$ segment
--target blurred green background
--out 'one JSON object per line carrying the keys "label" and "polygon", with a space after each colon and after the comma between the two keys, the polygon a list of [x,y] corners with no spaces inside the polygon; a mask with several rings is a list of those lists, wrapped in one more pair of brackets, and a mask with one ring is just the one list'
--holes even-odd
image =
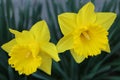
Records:
{"label": "blurred green background", "polygon": [[[61,61],[57,63],[53,61],[52,71],[52,75],[50,76],[43,72],[39,70],[35,73],[29,76],[21,75],[21,76],[13,69],[9,66],[7,61],[9,57],[7,53],[0,48],[0,80],[120,80],[120,0],[91,0],[95,5],[96,7],[96,11],[101,12],[113,12],[117,13],[117,17],[114,23],[110,29],[109,32],[109,41],[111,48],[111,52],[110,54],[103,52],[99,55],[94,57],[90,57],[82,62],[81,64],[76,64],[69,51],[66,51],[65,54],[59,54]],[[35,23],[40,20],[46,20],[48,24],[50,30],[51,36],[51,42],[55,43],[55,45],[62,36],[63,36],[60,30],[57,19],[57,15],[64,12],[78,12],[79,9],[86,3],[90,0],[0,0],[0,46],[5,43],[12,39],[14,36],[7,30],[10,28],[15,29],[19,31],[22,31],[23,29],[27,29],[27,30]]]}

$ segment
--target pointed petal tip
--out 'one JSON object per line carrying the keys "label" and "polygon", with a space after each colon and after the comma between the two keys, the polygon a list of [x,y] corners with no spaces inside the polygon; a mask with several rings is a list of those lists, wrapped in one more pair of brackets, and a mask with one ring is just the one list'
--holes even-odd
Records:
{"label": "pointed petal tip", "polygon": [[63,13],[62,13],[57,16],[60,17],[67,13],[67,12]]}
{"label": "pointed petal tip", "polygon": [[[42,69],[42,71],[50,76],[51,76],[51,71],[43,71]],[[38,67],[38,69],[39,69],[39,68]],[[41,69],[40,68],[40,70],[41,70]]]}
{"label": "pointed petal tip", "polygon": [[113,13],[115,19],[117,16],[117,14],[115,13]]}
{"label": "pointed petal tip", "polygon": [[42,20],[38,22],[45,23],[46,25],[46,21],[45,20]]}
{"label": "pointed petal tip", "polygon": [[45,72],[49,75],[51,75],[51,70],[50,72]]}
{"label": "pointed petal tip", "polygon": [[5,50],[4,49],[4,43],[1,47],[0,45],[1,49]]}
{"label": "pointed petal tip", "polygon": [[13,29],[9,28],[9,32],[10,31]]}
{"label": "pointed petal tip", "polygon": [[111,52],[110,48],[109,50],[107,50],[104,52],[110,53],[111,53]]}
{"label": "pointed petal tip", "polygon": [[12,33],[14,33],[15,30],[16,32],[16,30],[9,28],[9,31]]}
{"label": "pointed petal tip", "polygon": [[114,19],[117,17],[117,14],[113,12],[109,12]]}
{"label": "pointed petal tip", "polygon": [[86,59],[84,58],[80,59],[75,59],[76,63],[80,64],[81,63]]}
{"label": "pointed petal tip", "polygon": [[[41,21],[37,21],[40,22],[47,22],[44,20],[39,20]],[[36,24],[36,23],[35,22],[35,24]]]}
{"label": "pointed petal tip", "polygon": [[61,13],[63,14],[58,15],[58,21],[61,21],[64,16],[65,13]]}
{"label": "pointed petal tip", "polygon": [[91,7],[92,5],[94,8],[94,4],[90,1],[88,3],[87,2],[85,6]]}
{"label": "pointed petal tip", "polygon": [[91,5],[92,4],[93,4],[90,0],[87,4]]}
{"label": "pointed petal tip", "polygon": [[8,42],[3,44],[1,47],[2,49],[8,53],[9,53],[12,48],[16,43],[16,41],[17,40],[13,39],[12,40]]}
{"label": "pointed petal tip", "polygon": [[59,62],[60,60],[59,56],[56,60],[56,62]]}
{"label": "pointed petal tip", "polygon": [[41,20],[37,22],[31,27],[32,30],[32,27],[38,24],[41,25],[42,24],[46,24],[46,21],[45,20]]}
{"label": "pointed petal tip", "polygon": [[20,34],[21,32],[18,31],[13,29],[9,28],[9,30],[12,34],[16,35],[16,36]]}
{"label": "pointed petal tip", "polygon": [[85,60],[85,56],[78,55],[78,54],[74,52],[75,51],[71,49],[70,51],[72,56],[73,56],[74,59],[77,64],[78,62],[78,64],[83,62]]}

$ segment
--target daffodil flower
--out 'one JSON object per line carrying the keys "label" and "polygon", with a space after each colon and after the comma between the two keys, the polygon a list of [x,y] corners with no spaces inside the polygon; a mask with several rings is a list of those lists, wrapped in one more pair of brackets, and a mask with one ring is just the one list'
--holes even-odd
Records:
{"label": "daffodil flower", "polygon": [[20,73],[18,74],[22,74],[29,75],[35,72],[36,72],[37,69],[40,69],[50,75],[51,73],[51,69],[52,59],[56,60],[54,61],[58,61],[61,59],[59,59],[57,50],[55,45],[54,44],[49,42],[50,38],[50,35],[49,30],[45,21],[43,21],[45,20],[37,22],[34,26],[33,24],[33,26],[29,31],[25,30],[24,30],[21,32],[14,30],[10,29],[10,32],[14,34],[15,34],[15,38],[13,39],[7,43],[6,43],[2,46],[2,50],[3,49],[7,52],[10,57],[8,61],[9,64],[14,68],[16,68],[14,69]]}
{"label": "daffodil flower", "polygon": [[108,38],[108,31],[110,27],[114,21],[116,17],[116,14],[111,12],[95,12],[94,9],[94,5],[90,2],[89,2],[81,8],[78,13],[68,13],[70,12],[63,13],[58,16],[58,19],[61,30],[63,34],[64,35],[62,39],[61,38],[57,45],[58,51],[58,52],[62,52],[61,53],[67,50],[70,50],[71,53],[76,62],[79,63],[83,61],[83,60],[89,56],[93,56],[97,55],[101,53],[101,51],[105,51],[109,53],[110,53],[110,50]]}

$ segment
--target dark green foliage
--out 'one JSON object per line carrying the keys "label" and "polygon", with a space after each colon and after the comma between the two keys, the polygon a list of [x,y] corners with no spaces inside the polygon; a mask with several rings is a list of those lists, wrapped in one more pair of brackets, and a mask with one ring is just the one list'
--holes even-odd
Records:
{"label": "dark green foliage", "polygon": [[[90,57],[84,61],[80,64],[75,63],[75,62],[71,55],[69,51],[64,52],[63,54],[59,54],[61,61],[57,64],[54,60],[53,62],[52,71],[52,75],[50,76],[43,72],[39,70],[35,73],[29,76],[21,75],[20,77],[17,72],[9,66],[7,61],[9,56],[1,48],[0,51],[0,80],[120,80],[120,31],[120,0],[100,0],[105,2],[102,3],[103,6],[98,9],[97,10],[97,11],[102,12],[114,12],[118,14],[116,19],[109,31],[109,41],[111,48],[111,52],[110,54],[103,52],[99,55],[94,57]],[[78,10],[88,1],[84,0],[40,0],[42,1],[36,0],[31,1],[29,0],[18,0],[18,3],[23,1],[27,1],[25,5],[18,6],[17,11],[18,9],[18,13],[16,13],[16,8],[15,10],[16,5],[10,0],[0,0],[0,46],[13,38],[13,35],[7,30],[10,28],[15,29],[21,31],[24,29],[28,29],[35,23],[40,20],[45,19],[47,22],[50,30],[51,36],[51,42],[52,42],[56,44],[61,37],[63,36],[60,30],[57,19],[57,15],[64,12],[78,12]],[[100,4],[95,2],[100,1],[98,0],[90,0],[96,5],[96,9]],[[33,3],[34,1],[34,4],[31,8],[31,3]],[[18,14],[17,15],[17,16],[14,15]],[[44,15],[43,13],[44,10]]]}

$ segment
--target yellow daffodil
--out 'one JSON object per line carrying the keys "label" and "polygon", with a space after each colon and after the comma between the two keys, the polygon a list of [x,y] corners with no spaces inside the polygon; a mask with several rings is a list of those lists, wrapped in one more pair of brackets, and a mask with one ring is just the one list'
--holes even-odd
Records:
{"label": "yellow daffodil", "polygon": [[40,69],[45,72],[49,74],[51,74],[51,69],[52,59],[56,60],[54,61],[58,61],[61,59],[59,59],[57,50],[54,44],[49,42],[50,38],[50,35],[49,30],[45,21],[40,21],[38,22],[34,25],[33,26],[29,31],[25,30],[24,30],[21,32],[19,32],[15,30],[10,29],[10,32],[14,34],[15,34],[15,38],[9,42],[4,44],[2,47],[6,52],[8,52],[10,57],[8,61],[10,65],[14,68],[16,68],[14,69],[20,73],[18,74],[22,74],[29,75],[35,72],[36,72],[37,69]]}
{"label": "yellow daffodil", "polygon": [[94,9],[94,5],[90,2],[87,3],[87,4],[80,9],[78,13],[65,13],[61,14],[58,16],[58,20],[60,25],[61,30],[64,36],[58,43],[57,46],[59,52],[63,52],[67,50],[70,50],[71,53],[76,62],[79,63],[83,61],[83,60],[89,56],[93,56],[97,55],[101,53],[101,51],[105,51],[109,53],[110,53],[110,51],[108,39],[108,30],[114,21],[116,17],[116,14],[111,12],[95,12]]}

